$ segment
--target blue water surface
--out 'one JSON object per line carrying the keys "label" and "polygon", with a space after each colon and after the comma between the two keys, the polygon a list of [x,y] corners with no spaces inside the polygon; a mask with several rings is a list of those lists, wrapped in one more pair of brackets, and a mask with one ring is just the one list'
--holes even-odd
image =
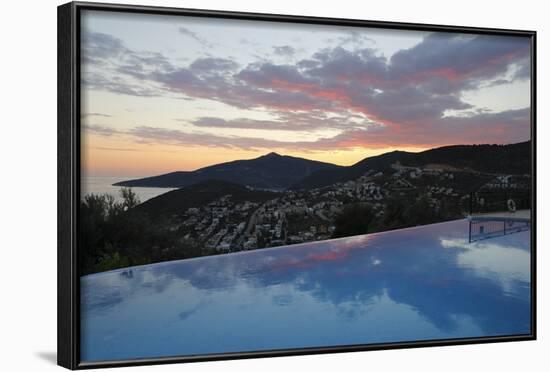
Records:
{"label": "blue water surface", "polygon": [[362,344],[522,334],[530,333],[530,231],[468,243],[468,221],[460,220],[382,233],[269,249],[169,262],[85,276],[81,280],[81,360],[89,362],[142,358]]}

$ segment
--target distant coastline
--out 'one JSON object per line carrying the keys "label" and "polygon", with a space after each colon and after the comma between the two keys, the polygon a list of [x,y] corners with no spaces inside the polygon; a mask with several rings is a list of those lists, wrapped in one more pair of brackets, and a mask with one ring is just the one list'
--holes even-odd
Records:
{"label": "distant coastline", "polygon": [[[105,176],[91,176],[83,175],[81,182],[81,199],[90,194],[97,194],[95,195],[107,194],[113,196],[116,201],[121,201],[122,197],[120,193],[122,186],[115,186],[114,184],[127,179],[127,177]],[[170,191],[174,190],[174,188],[168,187],[133,187],[132,189],[136,194],[140,201],[143,202]]]}

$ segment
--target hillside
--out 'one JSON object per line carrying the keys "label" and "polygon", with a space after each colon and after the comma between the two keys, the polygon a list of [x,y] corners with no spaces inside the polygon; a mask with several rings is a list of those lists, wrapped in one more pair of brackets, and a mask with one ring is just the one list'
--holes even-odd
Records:
{"label": "hillside", "polygon": [[327,170],[321,170],[305,177],[297,183],[292,186],[292,189],[307,189],[321,187],[331,185],[338,182],[345,182],[349,180],[353,180],[361,176],[366,172],[371,169],[381,170],[382,171],[388,168],[394,163],[398,161],[402,161],[410,156],[415,154],[401,151],[394,151],[380,155],[366,158],[351,166],[345,167],[341,167],[337,169]]}
{"label": "hillside", "polygon": [[217,180],[209,180],[168,192],[151,199],[137,206],[135,210],[144,212],[150,216],[154,217],[161,216],[168,216],[184,212],[189,208],[200,207],[225,195],[231,195],[232,200],[236,202],[246,201],[255,202],[261,202],[276,198],[279,194],[275,192],[257,190],[253,190],[238,184]]}
{"label": "hillside", "polygon": [[423,166],[434,164],[463,170],[499,174],[525,174],[530,173],[531,165],[531,141],[507,145],[460,145],[448,146],[432,149],[417,153],[398,151],[390,152],[377,156],[365,158],[353,165],[330,170],[320,170],[304,178],[292,186],[292,189],[307,189],[327,186],[339,182],[354,180],[369,170],[376,170],[383,171],[398,161],[403,166]]}
{"label": "hillside", "polygon": [[114,186],[135,187],[169,187],[178,188],[183,187],[207,180],[222,180],[252,187],[257,189],[282,190],[289,188],[303,178],[322,170],[333,170],[342,168],[338,165],[288,156],[282,156],[276,153],[272,153],[250,160],[240,160],[218,164],[189,172],[174,172],[157,176],[119,182]]}
{"label": "hillside", "polygon": [[525,174],[530,173],[531,161],[531,141],[506,145],[463,145],[449,146],[427,150],[416,154],[402,164],[407,165],[445,164],[460,168],[470,169],[476,171],[490,173],[517,174]]}

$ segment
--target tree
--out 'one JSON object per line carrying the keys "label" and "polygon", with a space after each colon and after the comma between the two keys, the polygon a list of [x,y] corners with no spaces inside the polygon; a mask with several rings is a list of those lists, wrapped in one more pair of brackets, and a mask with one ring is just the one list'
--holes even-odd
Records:
{"label": "tree", "polygon": [[89,273],[93,271],[93,267],[97,264],[97,259],[102,255],[106,241],[106,229],[111,212],[115,205],[114,198],[109,195],[101,195],[91,194],[85,196],[80,204],[79,235],[79,255],[80,267],[83,274]]}
{"label": "tree", "polygon": [[373,221],[374,215],[369,207],[358,204],[352,204],[346,206],[341,214],[335,219],[335,230],[333,234],[334,238],[344,237],[356,235],[360,235],[368,233],[369,227]]}
{"label": "tree", "polygon": [[135,194],[137,193],[133,192],[131,188],[127,188],[123,187],[125,188],[121,188],[120,193],[123,199],[122,205],[125,211],[133,208],[137,206],[140,202],[139,197]]}
{"label": "tree", "polygon": [[409,226],[415,226],[428,224],[441,221],[439,214],[436,210],[430,203],[429,199],[425,195],[418,198],[406,208],[403,214],[403,221]]}
{"label": "tree", "polygon": [[101,272],[106,271],[112,270],[129,266],[129,261],[127,257],[120,255],[118,251],[113,253],[104,253],[100,258],[97,267],[97,271]]}

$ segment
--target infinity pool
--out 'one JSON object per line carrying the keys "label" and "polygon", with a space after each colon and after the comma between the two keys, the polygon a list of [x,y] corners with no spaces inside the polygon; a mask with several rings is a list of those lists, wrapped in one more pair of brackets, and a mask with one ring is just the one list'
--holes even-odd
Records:
{"label": "infinity pool", "polygon": [[88,362],[126,359],[313,347],[522,334],[530,334],[530,230],[468,244],[468,220],[459,220],[413,228],[328,241],[163,263],[85,276],[81,280],[81,359]]}

